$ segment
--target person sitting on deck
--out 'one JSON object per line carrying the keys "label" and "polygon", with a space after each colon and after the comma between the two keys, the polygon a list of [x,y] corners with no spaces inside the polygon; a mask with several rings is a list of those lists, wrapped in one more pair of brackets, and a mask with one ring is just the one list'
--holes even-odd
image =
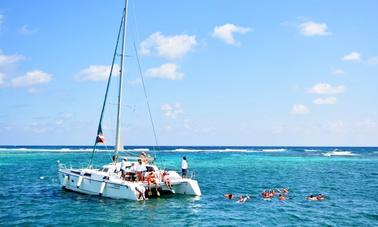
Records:
{"label": "person sitting on deck", "polygon": [[165,184],[169,189],[173,191],[171,183],[169,177],[169,173],[166,171],[164,171],[162,175],[162,179]]}
{"label": "person sitting on deck", "polygon": [[128,168],[130,179],[130,181],[134,182],[136,179],[136,168],[135,163],[131,163],[131,165],[129,169]]}
{"label": "person sitting on deck", "polygon": [[146,179],[148,186],[149,193],[148,191],[149,196],[153,195],[152,194],[151,188],[151,184],[154,184],[155,186],[157,196],[160,196],[160,194],[158,190],[158,182],[156,178],[155,173],[151,171],[146,174]]}
{"label": "person sitting on deck", "polygon": [[121,163],[121,179],[125,180],[126,174],[127,163],[127,159],[126,157],[124,158],[123,159]]}
{"label": "person sitting on deck", "polygon": [[142,161],[142,163],[146,165],[147,163],[148,165],[148,157],[146,153],[144,152],[142,152],[139,156],[139,157]]}
{"label": "person sitting on deck", "polygon": [[138,182],[139,181],[144,181],[144,172],[146,171],[146,167],[143,163],[142,165],[142,160],[140,159],[138,159],[138,163],[135,168],[136,168],[136,173]]}

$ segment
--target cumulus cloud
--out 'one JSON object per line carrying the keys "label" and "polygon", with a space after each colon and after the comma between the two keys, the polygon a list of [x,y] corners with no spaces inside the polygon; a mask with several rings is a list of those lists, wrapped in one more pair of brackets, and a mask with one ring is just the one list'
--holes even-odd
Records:
{"label": "cumulus cloud", "polygon": [[337,75],[341,75],[345,74],[345,71],[341,69],[336,69],[332,71],[332,74]]}
{"label": "cumulus cloud", "polygon": [[326,23],[317,23],[312,21],[308,21],[308,22],[301,23],[299,26],[300,30],[301,33],[306,36],[321,36],[330,35],[331,33],[327,31],[328,27]]}
{"label": "cumulus cloud", "polygon": [[313,101],[314,104],[321,105],[331,105],[336,104],[337,100],[337,98],[335,97],[329,97],[325,98],[318,98]]}
{"label": "cumulus cloud", "polygon": [[322,94],[336,94],[341,93],[345,91],[345,87],[343,85],[337,86],[333,86],[329,84],[325,83],[319,83],[310,88],[308,92],[311,93],[324,95]]}
{"label": "cumulus cloud", "polygon": [[291,111],[292,114],[305,114],[310,112],[309,109],[305,106],[301,104],[294,104]]}
{"label": "cumulus cloud", "polygon": [[161,110],[163,111],[165,116],[173,119],[177,117],[177,115],[185,113],[180,103],[175,103],[177,104],[164,104],[161,106]]}
{"label": "cumulus cloud", "polygon": [[357,52],[351,52],[351,53],[344,55],[342,58],[343,61],[359,61],[361,58],[361,54]]}
{"label": "cumulus cloud", "polygon": [[45,83],[48,83],[52,78],[51,74],[49,74],[40,70],[33,70],[35,71],[28,72],[23,76],[17,77],[11,80],[11,86],[16,87],[27,87]]}
{"label": "cumulus cloud", "polygon": [[[82,70],[81,70],[79,74],[75,76],[76,79],[82,81],[102,81],[107,80],[111,69],[111,65],[90,65],[90,66]],[[119,65],[114,65],[113,70],[113,75],[118,76],[119,74],[120,69]]]}
{"label": "cumulus cloud", "polygon": [[234,33],[243,34],[247,33],[247,32],[251,31],[251,28],[247,27],[242,27],[237,25],[231,24],[223,24],[225,25],[217,26],[215,27],[212,34],[213,37],[219,39],[224,42],[231,45],[240,45],[240,42],[235,41],[234,37]]}
{"label": "cumulus cloud", "polygon": [[26,58],[22,55],[17,54],[11,55],[7,55],[3,54],[1,50],[0,51],[0,65],[7,65],[19,62],[20,61],[25,59]]}
{"label": "cumulus cloud", "polygon": [[179,59],[189,52],[194,49],[197,44],[196,37],[194,36],[190,36],[185,34],[181,35],[169,36],[165,36],[159,32],[154,32],[156,33],[151,34],[148,38],[141,42],[140,47],[140,53],[143,55],[155,55],[171,60]]}
{"label": "cumulus cloud", "polygon": [[155,68],[151,68],[146,71],[146,75],[149,77],[154,78],[166,79],[173,80],[179,80],[183,79],[184,76],[183,73],[182,73],[178,71],[178,67],[176,64],[168,63]]}

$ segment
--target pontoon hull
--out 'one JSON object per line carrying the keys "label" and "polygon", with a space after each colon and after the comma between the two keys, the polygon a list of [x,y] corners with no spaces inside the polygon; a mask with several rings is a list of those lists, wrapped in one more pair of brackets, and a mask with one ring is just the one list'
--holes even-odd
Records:
{"label": "pontoon hull", "polygon": [[[110,180],[105,179],[101,180],[95,179],[91,176],[81,175],[75,171],[73,171],[70,169],[59,169],[59,179],[61,187],[70,191],[72,191],[90,195],[94,195],[116,199],[125,199],[137,201],[139,196],[139,192],[134,189],[138,186],[142,186],[147,188],[147,184],[140,182],[133,182],[125,181],[113,182]],[[190,179],[183,179],[179,181],[172,181],[172,187],[175,194],[179,194],[200,196],[201,192],[199,187],[197,181]],[[161,188],[158,190],[170,191],[165,185],[162,181],[159,186]]]}

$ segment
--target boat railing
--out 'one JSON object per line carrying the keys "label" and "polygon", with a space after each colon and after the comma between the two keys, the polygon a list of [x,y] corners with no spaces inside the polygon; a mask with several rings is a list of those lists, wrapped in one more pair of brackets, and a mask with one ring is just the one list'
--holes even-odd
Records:
{"label": "boat railing", "polygon": [[191,179],[195,179],[196,173],[195,171],[191,171],[190,173],[191,173],[189,178]]}

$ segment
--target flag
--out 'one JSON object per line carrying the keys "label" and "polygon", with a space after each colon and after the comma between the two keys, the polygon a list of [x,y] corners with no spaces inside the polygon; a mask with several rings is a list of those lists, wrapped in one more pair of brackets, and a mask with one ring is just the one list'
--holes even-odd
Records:
{"label": "flag", "polygon": [[96,143],[105,143],[105,138],[103,134],[101,125],[99,125],[96,139]]}

